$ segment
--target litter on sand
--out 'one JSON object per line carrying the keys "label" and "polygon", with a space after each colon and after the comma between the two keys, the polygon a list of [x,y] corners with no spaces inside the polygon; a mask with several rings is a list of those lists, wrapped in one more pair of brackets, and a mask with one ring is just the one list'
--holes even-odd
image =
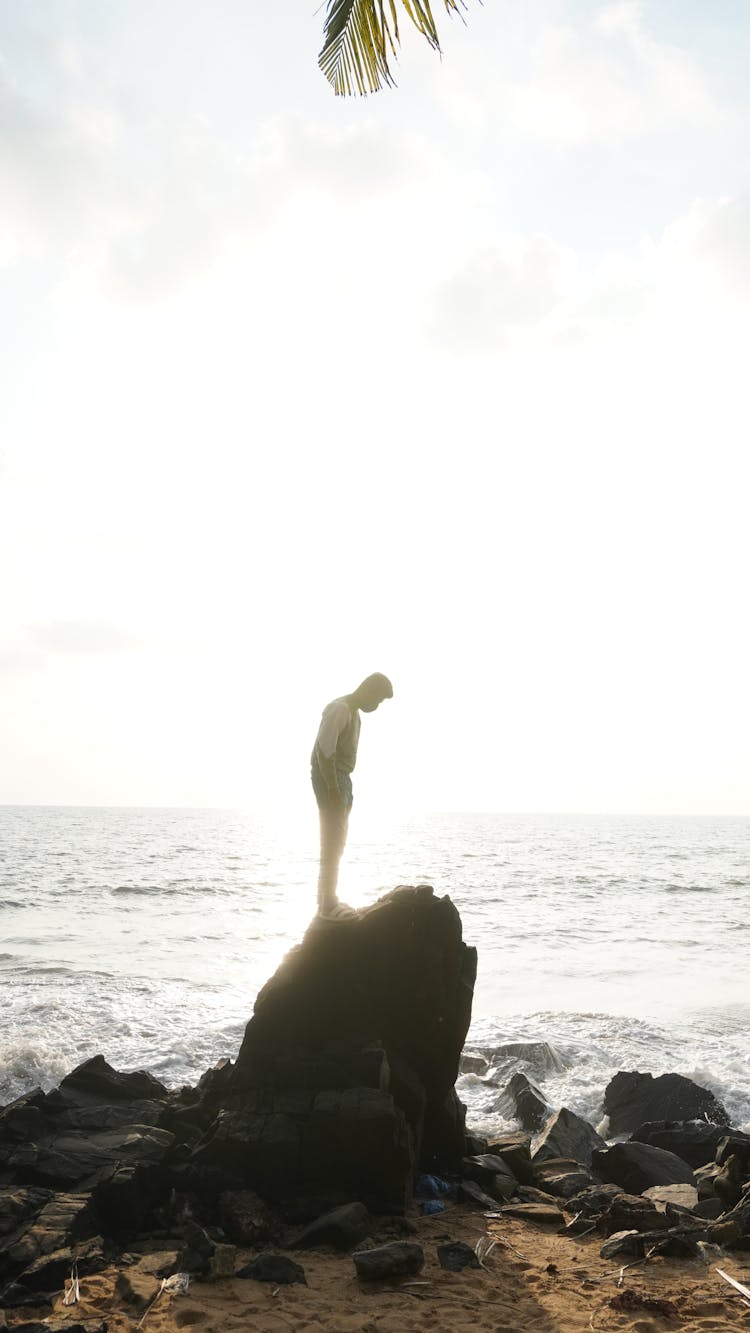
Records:
{"label": "litter on sand", "polygon": [[733,1278],[722,1269],[717,1266],[716,1270],[722,1278],[734,1288],[740,1296],[744,1304],[750,1308],[750,1288]]}
{"label": "litter on sand", "polygon": [[77,1263],[74,1263],[71,1270],[70,1279],[66,1281],[64,1290],[63,1301],[63,1306],[70,1306],[80,1301],[80,1292]]}
{"label": "litter on sand", "polygon": [[138,1324],[137,1329],[141,1328],[147,1316],[163,1293],[185,1294],[189,1291],[190,1277],[188,1273],[180,1272],[163,1279],[160,1287],[151,1301]]}

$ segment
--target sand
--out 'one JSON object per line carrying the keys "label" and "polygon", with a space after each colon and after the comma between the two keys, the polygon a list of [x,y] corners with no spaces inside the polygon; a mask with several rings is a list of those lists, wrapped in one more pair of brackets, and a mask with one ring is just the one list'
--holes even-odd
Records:
{"label": "sand", "polygon": [[[208,1283],[193,1281],[186,1295],[162,1293],[143,1318],[143,1333],[170,1333],[187,1329],[202,1333],[241,1333],[245,1330],[281,1333],[291,1330],[324,1330],[328,1333],[414,1333],[424,1330],[490,1330],[501,1333],[603,1333],[610,1330],[655,1333],[677,1328],[682,1333],[723,1333],[734,1328],[750,1330],[750,1310],[715,1271],[717,1264],[746,1285],[750,1285],[750,1254],[732,1254],[706,1261],[654,1259],[621,1273],[618,1263],[599,1259],[601,1239],[591,1235],[576,1240],[556,1234],[557,1227],[507,1218],[494,1223],[466,1206],[456,1205],[434,1218],[413,1217],[426,1255],[425,1267],[413,1285],[360,1284],[350,1256],[330,1253],[289,1253],[305,1270],[308,1284],[279,1287],[232,1277]],[[141,1316],[118,1283],[118,1270],[114,1268],[80,1280],[81,1303],[65,1310],[60,1299],[55,1306],[55,1316],[106,1319],[109,1333],[135,1333]],[[463,1240],[473,1244],[484,1234],[498,1240],[483,1269],[451,1273],[439,1267],[435,1247],[444,1240]],[[153,1274],[157,1264],[152,1253],[126,1269],[131,1287],[147,1296],[158,1284]],[[253,1257],[252,1252],[238,1251],[237,1266]],[[648,1307],[647,1300],[667,1302],[660,1310]],[[18,1312],[17,1323],[31,1314]]]}

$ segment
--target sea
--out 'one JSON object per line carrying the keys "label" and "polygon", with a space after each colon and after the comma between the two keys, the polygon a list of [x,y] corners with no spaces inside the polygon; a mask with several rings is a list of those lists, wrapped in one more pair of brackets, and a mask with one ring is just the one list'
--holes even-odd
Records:
{"label": "sea", "polygon": [[[536,1082],[552,1106],[565,1106],[599,1125],[605,1085],[617,1070],[686,1074],[719,1096],[736,1126],[750,1131],[750,992],[748,986],[750,862],[750,819],[469,814],[380,815],[364,821],[355,809],[340,881],[341,897],[362,907],[399,884],[431,883],[437,895],[449,895],[461,914],[465,941],[478,949],[478,974],[466,1054],[484,1054],[488,1066],[468,1060],[457,1084],[471,1124],[480,1133],[509,1128],[501,1112],[502,1088],[518,1068]],[[259,988],[303,935],[314,911],[317,864],[316,814],[280,819],[239,810],[0,806],[0,1105],[38,1086],[49,1089],[82,1060],[101,1052],[116,1069],[148,1069],[170,1087],[193,1083],[219,1059],[236,1055]]]}

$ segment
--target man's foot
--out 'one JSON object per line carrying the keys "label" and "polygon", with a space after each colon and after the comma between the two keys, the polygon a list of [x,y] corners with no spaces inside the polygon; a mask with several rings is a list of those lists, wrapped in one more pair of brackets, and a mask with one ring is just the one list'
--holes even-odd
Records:
{"label": "man's foot", "polygon": [[346,904],[335,900],[332,904],[319,908],[318,915],[321,919],[336,921],[351,920],[357,916],[357,912]]}

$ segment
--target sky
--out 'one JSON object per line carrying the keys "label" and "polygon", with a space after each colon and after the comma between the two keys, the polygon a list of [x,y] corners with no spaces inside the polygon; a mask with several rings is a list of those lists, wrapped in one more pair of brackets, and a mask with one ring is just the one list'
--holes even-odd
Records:
{"label": "sky", "polygon": [[367,809],[750,814],[747,353],[750,324],[750,12],[744,0],[488,0],[469,3],[463,23],[438,12],[442,59],[404,28],[395,88],[364,99],[336,99],[317,68],[323,15],[316,5],[227,0],[0,0],[0,803],[243,806],[293,810],[310,801],[308,758],[323,705],[377,669],[392,677],[395,697],[364,721],[354,792]]}

